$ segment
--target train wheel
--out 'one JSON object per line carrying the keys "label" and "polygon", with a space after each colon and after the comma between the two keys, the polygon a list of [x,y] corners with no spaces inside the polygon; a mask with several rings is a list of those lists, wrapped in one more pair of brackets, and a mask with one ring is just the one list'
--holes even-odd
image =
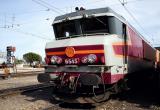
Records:
{"label": "train wheel", "polygon": [[93,95],[92,99],[93,100],[97,103],[103,102],[109,100],[111,93],[108,89],[107,91],[104,84],[103,87],[101,86],[98,88],[97,88],[93,86],[93,93],[94,97]]}
{"label": "train wheel", "polygon": [[59,103],[61,101],[59,97],[57,97],[58,89],[57,87],[54,87],[53,86],[51,95],[50,100],[57,103]]}
{"label": "train wheel", "polygon": [[97,103],[99,103],[109,100],[111,93],[112,92],[108,91],[99,95],[97,95],[93,97],[92,96],[92,100],[93,100]]}
{"label": "train wheel", "polygon": [[124,79],[122,80],[121,80],[115,84],[113,86],[113,90],[115,94],[117,94],[126,90],[130,90],[129,89],[127,85],[127,81],[128,80]]}

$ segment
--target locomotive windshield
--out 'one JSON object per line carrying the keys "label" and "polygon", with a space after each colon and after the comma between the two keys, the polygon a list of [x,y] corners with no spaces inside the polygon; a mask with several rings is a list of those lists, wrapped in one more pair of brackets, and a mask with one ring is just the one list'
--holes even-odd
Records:
{"label": "locomotive windshield", "polygon": [[53,25],[56,38],[56,39],[60,39],[72,37],[86,36],[90,35],[101,34],[121,34],[122,30],[120,30],[121,28],[120,26],[119,29],[117,29],[115,28],[118,22],[118,26],[119,26],[123,25],[114,17],[108,16],[100,16],[96,17],[94,16],[90,16],[92,17],[87,17],[79,19],[72,20],[68,20],[58,23],[56,23]]}
{"label": "locomotive windshield", "polygon": [[77,35],[76,29],[75,22],[74,20],[70,21],[69,21],[56,24],[54,26],[56,38],[66,37],[70,36]]}
{"label": "locomotive windshield", "polygon": [[108,33],[108,17],[106,16],[103,16],[99,17],[93,17],[91,18],[81,19],[82,33],[85,34],[100,33]]}

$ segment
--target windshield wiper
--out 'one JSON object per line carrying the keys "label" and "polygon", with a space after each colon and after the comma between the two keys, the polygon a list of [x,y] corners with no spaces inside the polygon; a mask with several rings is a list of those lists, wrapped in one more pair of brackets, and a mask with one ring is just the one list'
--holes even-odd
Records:
{"label": "windshield wiper", "polygon": [[96,17],[94,18],[101,23],[106,27],[108,25],[106,24],[101,20]]}

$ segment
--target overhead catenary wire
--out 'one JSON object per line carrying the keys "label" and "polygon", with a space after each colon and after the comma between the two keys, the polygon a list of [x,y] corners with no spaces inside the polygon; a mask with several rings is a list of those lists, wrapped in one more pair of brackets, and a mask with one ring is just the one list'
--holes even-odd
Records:
{"label": "overhead catenary wire", "polygon": [[53,8],[57,10],[61,13],[63,12],[64,13],[66,12],[62,10],[61,9],[54,6],[42,0],[37,0]]}
{"label": "overhead catenary wire", "polygon": [[143,27],[142,27],[135,17],[133,15],[127,8],[125,5],[125,3],[123,3],[119,0],[119,1],[127,12],[134,20],[140,28],[144,31]]}
{"label": "overhead catenary wire", "polygon": [[22,21],[19,21],[16,26],[18,27],[23,25],[32,24],[36,23],[37,22],[33,22],[38,20],[41,21],[39,20],[43,21],[41,20],[46,21],[48,21],[52,18],[50,17],[45,17],[45,18],[31,19],[26,20]]}
{"label": "overhead catenary wire", "polygon": [[47,36],[45,37],[35,34],[29,32],[25,32],[17,29],[6,28],[4,27],[0,27],[0,28],[7,29],[7,30],[19,33],[29,36],[33,37],[38,38],[49,41],[53,39],[51,39],[47,38]]}
{"label": "overhead catenary wire", "polygon": [[0,16],[4,16],[4,14],[2,13],[4,13],[8,16],[10,16],[7,18],[13,18],[13,14],[14,14],[16,18],[16,16],[27,15],[41,12],[46,12],[51,10],[47,8],[48,9],[40,10],[32,10],[23,12],[9,13],[4,12],[0,12]]}
{"label": "overhead catenary wire", "polygon": [[34,34],[29,32],[25,32],[14,28],[13,26],[16,26],[18,27],[23,24],[19,24],[15,23],[15,15],[12,16],[12,21],[8,21],[5,15],[5,19],[4,20],[0,20],[4,22],[2,26],[1,24],[0,27],[1,29],[5,29],[11,31],[12,31],[23,34],[29,36],[39,38],[44,40],[48,40],[49,41],[53,39],[49,39],[47,36],[45,37],[41,35]]}
{"label": "overhead catenary wire", "polygon": [[[86,6],[87,4],[87,6],[90,5],[97,3],[104,2],[107,0],[93,0],[95,1],[85,2]],[[131,0],[127,2],[128,3],[133,3],[141,0]],[[109,6],[118,5],[120,4],[118,3],[111,3],[113,4],[109,4]],[[82,3],[78,5],[83,5],[85,3],[82,4]],[[124,2],[125,3],[126,5],[126,2]]]}
{"label": "overhead catenary wire", "polygon": [[[121,2],[121,0],[118,0],[122,6],[123,6],[125,10],[132,18],[136,23],[142,30],[144,33],[145,34],[147,35],[146,36],[150,37],[151,39],[152,37],[149,36],[147,32],[146,34],[146,32],[144,28],[143,28],[139,22],[134,16],[127,8],[125,5],[126,3],[127,2],[123,3],[125,2]],[[142,37],[143,37],[143,36],[142,35]],[[150,43],[150,42],[149,41],[149,43]]]}
{"label": "overhead catenary wire", "polygon": [[[72,13],[72,9],[76,8],[75,7],[77,7],[78,4],[78,6],[83,6],[81,7],[93,5],[97,5],[97,3],[105,2],[105,0],[93,0],[95,1],[91,1],[82,3],[75,4],[77,5],[76,6],[75,6],[75,5],[72,5],[68,7],[63,7],[61,8],[67,10],[68,13],[68,8],[70,8]],[[106,5],[111,7],[112,6],[121,5],[118,3],[110,3],[112,4],[108,4]],[[138,2],[143,0],[131,0],[126,3],[133,3]]]}
{"label": "overhead catenary wire", "polygon": [[59,14],[64,14],[62,12],[58,11],[56,10],[58,9],[54,9],[52,5],[52,7],[47,5],[48,4],[45,4],[42,2],[35,0],[31,0],[34,2],[46,8],[51,10],[51,11],[56,13]]}
{"label": "overhead catenary wire", "polygon": [[47,8],[48,9],[40,10],[34,10],[21,13],[16,13],[16,16],[27,15],[37,13],[42,12],[46,12],[51,10]]}
{"label": "overhead catenary wire", "polygon": [[38,38],[49,41],[53,39],[49,39],[45,37],[43,37],[39,35],[28,32],[21,31],[19,30],[11,29],[9,30],[13,31],[23,34],[27,35]]}
{"label": "overhead catenary wire", "polygon": [[[15,13],[14,17],[22,15],[26,14],[30,14],[35,13],[42,11],[50,11],[51,9],[50,8],[52,7],[56,9],[57,10],[59,11],[56,13],[60,14],[60,12],[64,12],[65,13],[63,10],[53,6],[53,5],[50,4],[42,0],[33,0],[31,1],[36,1],[41,2],[41,6],[43,4],[47,4],[44,6],[48,9],[42,10],[35,10],[27,12],[21,13]],[[20,25],[25,24],[29,24],[27,23],[15,23],[14,21],[14,25],[12,21],[9,22],[7,20],[6,24],[8,22],[10,24],[11,23],[13,28],[13,26],[15,26],[19,27]],[[90,2],[87,2],[87,4],[96,3],[94,2],[102,1],[106,1],[104,0],[95,0],[97,1],[92,2],[94,1]],[[131,0],[128,2],[132,2],[137,1],[139,0]],[[117,4],[110,4],[113,5],[119,5]],[[5,27],[9,27],[11,26],[7,26]],[[13,15],[13,13],[11,14]],[[11,17],[13,18],[13,16]],[[48,7],[49,6],[51,7]],[[55,11],[55,10],[54,9],[54,11]],[[7,13],[7,15],[8,15],[8,14]],[[4,16],[4,15],[3,14],[3,16]],[[16,15],[17,16],[15,16],[15,15]]]}
{"label": "overhead catenary wire", "polygon": [[[4,24],[4,20],[2,19],[0,19],[0,21],[2,21],[0,24],[0,25],[4,25],[3,26],[4,27],[8,28],[19,27],[23,25],[36,23],[32,21],[34,20],[32,19],[23,21],[25,20],[22,21],[20,20],[16,20],[17,21],[19,22],[15,22],[15,17],[14,15],[11,20],[13,21],[5,20],[5,24]],[[48,22],[49,18],[47,17],[48,18],[44,17],[46,18],[41,18],[46,21],[47,20]],[[35,20],[37,20],[36,18]],[[13,19],[13,17],[14,17],[14,18]]]}

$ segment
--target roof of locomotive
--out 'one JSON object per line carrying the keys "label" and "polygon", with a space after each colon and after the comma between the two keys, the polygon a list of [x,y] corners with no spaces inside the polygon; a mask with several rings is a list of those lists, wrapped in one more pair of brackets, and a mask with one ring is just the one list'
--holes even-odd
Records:
{"label": "roof of locomotive", "polygon": [[126,21],[125,18],[124,18],[120,15],[115,12],[110,8],[108,7],[103,8],[92,9],[86,10],[80,10],[70,13],[65,14],[60,16],[57,16],[54,20],[53,24],[56,23],[60,22],[67,19],[71,20],[72,19],[76,19],[81,18],[85,15],[90,16],[94,15],[97,16],[106,15],[111,16],[115,16],[121,20],[121,21],[125,22]]}

